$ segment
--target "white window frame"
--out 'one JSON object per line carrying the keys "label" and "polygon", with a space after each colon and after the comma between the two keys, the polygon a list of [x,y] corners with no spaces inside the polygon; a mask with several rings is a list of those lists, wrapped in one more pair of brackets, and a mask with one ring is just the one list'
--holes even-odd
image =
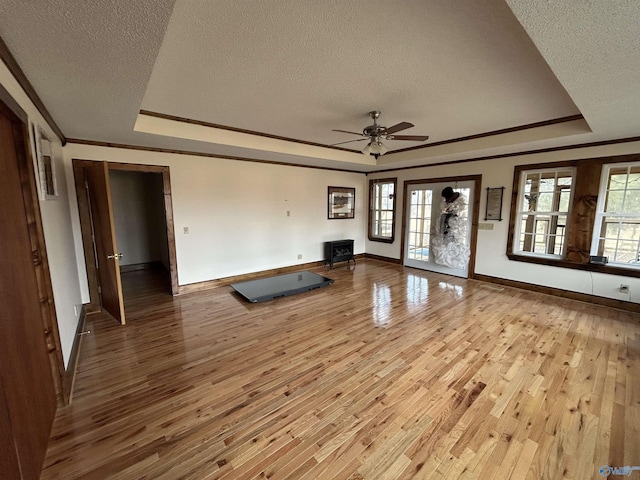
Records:
{"label": "white window frame", "polygon": [[[607,187],[609,182],[610,170],[617,168],[626,168],[628,170],[634,167],[640,167],[640,162],[625,162],[619,163],[604,164],[602,168],[595,220],[592,234],[591,255],[598,255],[599,245],[601,239],[600,234],[604,217],[636,218],[640,220],[640,213],[636,214],[629,214],[613,212],[613,213],[604,211],[607,195]],[[640,260],[633,263],[629,263],[617,262],[613,259],[608,259],[608,264],[617,267],[636,269],[640,269]],[[638,249],[640,253],[640,237],[638,240]],[[625,185],[625,192],[628,190]]]}
{"label": "white window frame", "polygon": [[[525,200],[524,196],[527,176],[531,174],[539,174],[565,172],[571,172],[571,186],[568,204],[568,210],[565,212],[558,211],[544,212],[537,212],[533,215],[542,214],[552,216],[558,216],[562,215],[566,216],[568,222],[573,204],[573,200],[576,176],[576,167],[566,166],[564,167],[532,169],[520,171],[520,175],[518,191],[516,220],[514,225],[513,252],[516,255],[543,258],[564,259],[566,255],[566,249],[568,237],[565,227],[565,233],[563,237],[562,254],[546,253],[525,251],[520,249],[520,244],[522,225],[522,219],[523,215],[531,215],[528,209],[525,211]],[[534,243],[536,234],[534,232]],[[548,241],[548,235],[546,237]]]}

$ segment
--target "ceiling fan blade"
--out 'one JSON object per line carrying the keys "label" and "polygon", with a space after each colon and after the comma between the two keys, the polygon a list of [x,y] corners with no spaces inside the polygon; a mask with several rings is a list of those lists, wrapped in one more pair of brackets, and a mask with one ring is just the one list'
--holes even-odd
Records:
{"label": "ceiling fan blade", "polygon": [[357,142],[361,141],[368,140],[368,138],[363,138],[359,139],[348,141],[331,144],[330,146],[334,146],[343,144],[348,143]]}
{"label": "ceiling fan blade", "polygon": [[430,136],[409,135],[391,135],[391,140],[398,140],[419,141],[426,141],[429,137]]}
{"label": "ceiling fan blade", "polygon": [[352,134],[362,136],[364,136],[362,132],[359,133],[355,132],[348,131],[342,130],[335,130],[335,129],[331,131],[338,132]]}
{"label": "ceiling fan blade", "polygon": [[387,135],[388,134],[392,134],[396,132],[410,128],[414,126],[412,123],[406,122],[402,122],[390,127],[389,127],[385,129]]}

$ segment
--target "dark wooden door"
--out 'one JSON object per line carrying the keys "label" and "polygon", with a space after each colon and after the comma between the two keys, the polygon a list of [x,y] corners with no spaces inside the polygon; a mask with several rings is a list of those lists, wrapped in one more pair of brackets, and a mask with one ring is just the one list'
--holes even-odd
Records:
{"label": "dark wooden door", "polygon": [[21,478],[17,452],[13,441],[14,437],[11,422],[2,376],[0,374],[0,472],[2,472],[0,478]]}
{"label": "dark wooden door", "polygon": [[101,301],[102,307],[121,323],[125,325],[125,317],[119,261],[120,255],[117,249],[112,203],[109,181],[108,166],[107,162],[91,162],[91,165],[85,166],[85,173],[88,183],[96,251],[99,278],[101,290]]}
{"label": "dark wooden door", "polygon": [[[0,453],[3,457],[0,463],[1,476],[7,471],[13,473],[18,466],[22,476],[8,478],[39,479],[56,408],[56,397],[42,322],[39,296],[34,263],[38,260],[39,252],[31,252],[28,217],[23,196],[23,188],[18,163],[18,149],[24,149],[24,125],[0,102],[0,225],[2,229],[0,236],[0,297],[0,367],[1,387],[0,409],[4,410],[0,415]],[[15,452],[15,457],[11,459],[10,452]]]}

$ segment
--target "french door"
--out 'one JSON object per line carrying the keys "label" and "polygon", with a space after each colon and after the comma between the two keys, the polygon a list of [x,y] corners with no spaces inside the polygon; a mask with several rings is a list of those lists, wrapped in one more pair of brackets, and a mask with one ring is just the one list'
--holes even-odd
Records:
{"label": "french door", "polygon": [[[404,265],[467,278],[471,237],[472,204],[474,197],[474,181],[463,181],[459,182],[410,184],[405,188],[406,202],[406,223],[404,243]],[[455,203],[452,214],[447,215],[446,210],[451,210],[452,205],[445,204],[441,192],[447,187],[452,187],[455,193],[459,193],[459,198]]]}

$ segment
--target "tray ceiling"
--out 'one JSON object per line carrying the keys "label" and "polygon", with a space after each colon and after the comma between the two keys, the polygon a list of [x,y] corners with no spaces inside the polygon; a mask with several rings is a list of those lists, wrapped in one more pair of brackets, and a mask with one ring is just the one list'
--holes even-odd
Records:
{"label": "tray ceiling", "polygon": [[[201,152],[218,155],[367,171],[536,148],[630,137],[640,131],[638,82],[640,78],[640,50],[636,25],[640,12],[637,2],[606,2],[565,2],[561,5],[520,0],[469,0],[312,2],[284,1],[263,2],[228,0],[156,0],[85,2],[66,0],[35,1],[5,0],[0,6],[0,34],[67,138]],[[405,120],[416,125],[402,134],[431,136],[427,142],[384,141],[391,151],[377,160],[359,153],[366,141],[343,144],[340,149],[326,147],[359,137],[333,132],[332,128],[358,132],[371,123],[367,111],[381,110],[380,124],[389,126]],[[516,128],[559,119],[568,120],[528,129]],[[507,129],[500,135],[458,140]]]}

